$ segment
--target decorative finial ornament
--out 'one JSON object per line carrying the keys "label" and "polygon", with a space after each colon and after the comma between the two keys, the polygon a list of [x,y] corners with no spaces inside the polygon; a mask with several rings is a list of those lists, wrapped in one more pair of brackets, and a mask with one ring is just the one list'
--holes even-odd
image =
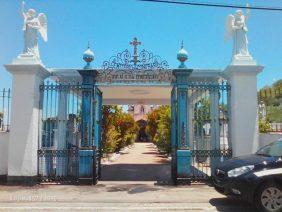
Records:
{"label": "decorative finial ornament", "polygon": [[91,51],[89,42],[88,41],[88,46],[87,50],[83,53],[83,60],[87,63],[85,67],[83,68],[86,69],[91,69],[92,67],[91,68],[91,63],[94,59],[94,53]]}
{"label": "decorative finial ornament", "polygon": [[186,68],[185,62],[188,58],[188,53],[184,48],[184,44],[182,40],[181,44],[181,48],[178,53],[177,56],[177,58],[180,62],[181,63],[178,68]]}

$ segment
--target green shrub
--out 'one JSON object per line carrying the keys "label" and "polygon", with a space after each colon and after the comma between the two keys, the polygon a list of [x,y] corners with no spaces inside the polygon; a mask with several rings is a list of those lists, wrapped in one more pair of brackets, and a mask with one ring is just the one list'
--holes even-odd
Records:
{"label": "green shrub", "polygon": [[272,131],[271,124],[270,126],[269,122],[261,120],[259,120],[259,132],[262,133],[267,133],[271,131]]}
{"label": "green shrub", "polygon": [[153,142],[154,142],[154,138],[157,132],[158,123],[159,117],[160,119],[159,114],[160,116],[159,111],[159,109],[157,108],[147,115],[148,118],[147,119],[146,133],[149,137],[149,140]]}
{"label": "green shrub", "polygon": [[111,153],[115,152],[117,147],[118,143],[120,143],[120,134],[115,128],[115,126],[111,125],[108,129],[106,133],[105,132],[105,137],[102,144],[102,149],[103,153]]}
{"label": "green shrub", "polygon": [[169,153],[170,153],[171,149],[170,145],[171,125],[171,111],[169,106],[162,106],[151,112],[148,116],[148,123],[147,128],[146,130],[149,135],[150,138],[157,147],[160,152]]}
{"label": "green shrub", "polygon": [[266,111],[266,117],[268,121],[272,122],[276,122],[281,123],[282,121],[282,105],[280,106],[267,106],[266,109],[267,113]]}
{"label": "green shrub", "polygon": [[102,126],[103,130],[102,135],[102,140],[103,152],[106,153],[118,152],[123,148],[129,145],[133,144],[136,138],[136,135],[139,129],[132,116],[122,111],[122,108],[118,106],[103,106],[103,115]]}

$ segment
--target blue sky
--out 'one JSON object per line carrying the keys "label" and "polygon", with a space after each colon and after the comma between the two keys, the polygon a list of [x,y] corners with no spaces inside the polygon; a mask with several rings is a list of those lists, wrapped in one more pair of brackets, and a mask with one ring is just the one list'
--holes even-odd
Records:
{"label": "blue sky", "polygon": [[[211,8],[139,2],[134,0],[26,0],[26,8],[34,8],[39,12],[44,12],[48,18],[48,42],[44,44],[41,38],[39,43],[42,60],[46,67],[68,68],[80,68],[84,66],[82,55],[89,40],[96,57],[93,65],[101,68],[102,62],[118,52],[130,47],[129,43],[135,35],[142,43],[142,48],[149,50],[167,60],[171,68],[178,66],[176,54],[180,47],[180,41],[184,40],[185,47],[189,54],[189,60],[187,64],[188,68],[217,68],[224,69],[230,60],[232,47],[231,42],[223,43],[225,17],[236,10],[232,9]],[[253,11],[248,23],[249,31],[249,46],[250,52],[260,65],[264,65],[265,69],[259,76],[258,86],[262,87],[273,83],[273,80],[282,79],[282,12]],[[21,0],[0,0],[0,83],[0,88],[11,87],[11,77],[2,65],[9,63],[21,52],[23,47],[22,18],[20,12]],[[282,2],[275,0],[261,1],[230,1],[229,2],[255,5],[278,6],[282,7]],[[215,2],[210,0],[204,2]],[[218,0],[217,2],[227,2]]]}

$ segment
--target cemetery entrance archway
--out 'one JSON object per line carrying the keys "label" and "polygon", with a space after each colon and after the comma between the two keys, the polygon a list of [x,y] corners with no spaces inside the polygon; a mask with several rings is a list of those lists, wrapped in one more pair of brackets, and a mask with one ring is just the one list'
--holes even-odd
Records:
{"label": "cemetery entrance archway", "polygon": [[187,69],[184,63],[187,58],[181,49],[177,57],[181,63],[178,69],[170,69],[167,62],[145,50],[138,52],[137,46],[141,43],[134,39],[131,43],[133,47],[133,53],[126,50],[104,62],[101,69],[92,68],[90,62],[94,59],[90,49],[85,52],[84,58],[87,63],[84,69],[53,69],[51,81],[40,86],[41,96],[41,121],[40,126],[41,132],[39,142],[38,158],[39,162],[38,175],[42,181],[85,183],[96,184],[101,175],[100,169],[101,165],[101,136],[102,104],[108,104],[167,104],[171,106],[171,181],[175,183],[208,180],[217,164],[232,156],[230,137],[230,128],[228,124],[230,115],[229,94],[230,88],[223,76],[218,70]]}

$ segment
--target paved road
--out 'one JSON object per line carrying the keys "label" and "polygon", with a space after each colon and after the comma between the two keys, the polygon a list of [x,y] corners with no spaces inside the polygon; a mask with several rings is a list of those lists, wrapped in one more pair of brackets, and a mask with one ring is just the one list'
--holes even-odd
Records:
{"label": "paved road", "polygon": [[132,148],[123,152],[121,156],[115,161],[103,167],[103,177],[104,181],[100,181],[97,186],[54,185],[39,185],[32,187],[10,186],[0,186],[0,211],[81,211],[175,211],[255,211],[249,204],[236,200],[230,200],[218,193],[211,187],[201,184],[189,186],[175,186],[155,184],[160,179],[168,178],[170,174],[170,166],[166,158],[158,154],[153,144],[139,143]]}
{"label": "paved road", "polygon": [[136,143],[133,147],[122,152],[121,153],[120,157],[118,157],[116,161],[112,162],[109,164],[103,164],[102,169],[102,180],[105,181],[168,181],[170,178],[170,161],[168,161],[167,157],[159,154],[155,146],[151,143]]}
{"label": "paved road", "polygon": [[147,181],[145,182],[108,182],[104,181],[95,186],[82,186],[60,185],[41,185],[33,187],[5,186],[0,186],[0,211],[54,211],[73,211],[75,210],[90,211],[178,211],[254,211],[250,205],[237,200],[230,200],[214,191],[214,189],[206,185],[178,186],[157,186],[152,182]]}

